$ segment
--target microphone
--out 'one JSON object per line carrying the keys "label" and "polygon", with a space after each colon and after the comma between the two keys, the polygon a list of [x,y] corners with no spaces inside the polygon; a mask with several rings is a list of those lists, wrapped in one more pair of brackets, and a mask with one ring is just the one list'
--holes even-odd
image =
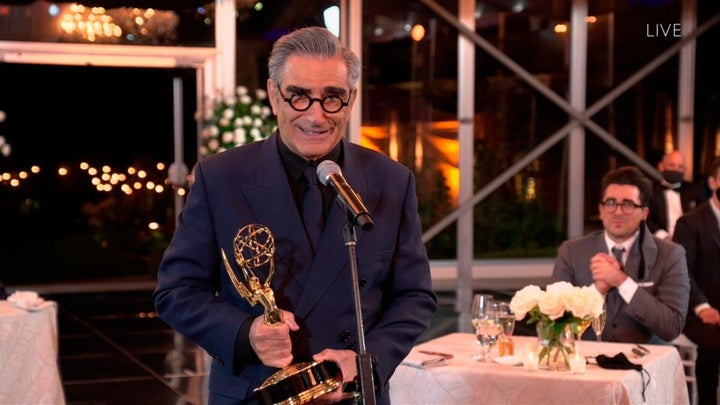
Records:
{"label": "microphone", "polygon": [[345,210],[348,218],[352,224],[360,226],[363,230],[368,231],[372,229],[374,224],[367,209],[359,196],[346,181],[339,166],[334,162],[330,160],[326,160],[317,165],[317,174],[318,178],[323,185],[331,187],[337,194],[336,199]]}

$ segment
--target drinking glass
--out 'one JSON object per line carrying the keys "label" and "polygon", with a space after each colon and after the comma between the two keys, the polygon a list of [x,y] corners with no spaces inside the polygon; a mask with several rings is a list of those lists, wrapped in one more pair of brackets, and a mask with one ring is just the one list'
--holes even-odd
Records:
{"label": "drinking glass", "polygon": [[510,302],[502,301],[498,303],[498,316],[502,329],[502,333],[504,336],[509,338],[513,335],[515,323],[515,318],[513,313],[510,307]]}
{"label": "drinking glass", "polygon": [[576,342],[582,340],[582,337],[586,330],[590,327],[592,320],[593,319],[588,316],[580,319],[580,321],[571,325],[573,331],[575,335]]}
{"label": "drinking glass", "polygon": [[476,360],[486,362],[491,362],[491,352],[492,348],[497,342],[502,330],[498,317],[497,311],[488,311],[483,318],[479,320],[476,330],[476,338],[481,345],[483,350],[482,354],[472,357]]}
{"label": "drinking glass", "polygon": [[593,331],[596,333],[597,341],[602,342],[601,335],[604,329],[607,315],[606,309],[604,306],[602,313],[597,317],[592,319],[592,323],[591,323]]}
{"label": "drinking glass", "polygon": [[471,309],[471,320],[478,342],[482,348],[482,353],[478,355],[474,355],[473,359],[480,361],[489,361],[489,350],[496,342],[501,329],[497,317],[497,307],[491,294],[474,294]]}
{"label": "drinking glass", "polygon": [[514,330],[515,322],[515,318],[511,309],[509,301],[500,301],[498,304],[498,317],[502,330],[502,331],[497,344],[499,346],[498,350],[499,356],[514,355],[514,342],[512,341],[512,337]]}

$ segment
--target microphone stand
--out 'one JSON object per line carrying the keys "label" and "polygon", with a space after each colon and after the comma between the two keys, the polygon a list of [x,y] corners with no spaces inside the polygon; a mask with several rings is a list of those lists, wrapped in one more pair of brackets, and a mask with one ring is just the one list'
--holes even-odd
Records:
{"label": "microphone stand", "polygon": [[353,285],[353,291],[357,328],[358,340],[357,369],[357,375],[356,379],[359,379],[359,391],[356,386],[356,395],[360,395],[361,403],[371,405],[375,405],[375,399],[373,375],[373,365],[372,356],[366,352],[361,303],[355,248],[357,243],[357,237],[354,225],[348,215],[345,215],[346,221],[343,232],[345,243],[348,249]]}

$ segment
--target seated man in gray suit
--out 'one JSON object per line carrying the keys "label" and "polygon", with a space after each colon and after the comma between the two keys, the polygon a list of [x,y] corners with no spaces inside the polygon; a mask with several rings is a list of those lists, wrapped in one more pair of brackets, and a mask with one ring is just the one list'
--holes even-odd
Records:
{"label": "seated man in gray suit", "polygon": [[[577,286],[593,286],[605,297],[607,313],[606,326],[602,333],[602,340],[609,341],[640,343],[667,343],[675,339],[683,330],[688,304],[690,287],[685,252],[683,248],[675,243],[654,237],[648,230],[644,222],[649,212],[647,207],[652,191],[652,184],[636,167],[626,166],[608,172],[603,178],[601,186],[601,199],[598,207],[604,230],[565,242],[561,245],[554,266],[552,277],[553,281],[567,281]],[[590,331],[584,335],[594,340],[594,333]]]}

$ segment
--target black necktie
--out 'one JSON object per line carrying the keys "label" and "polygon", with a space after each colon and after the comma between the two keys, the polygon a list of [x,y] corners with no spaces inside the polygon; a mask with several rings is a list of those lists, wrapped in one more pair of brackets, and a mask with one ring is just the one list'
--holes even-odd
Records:
{"label": "black necktie", "polygon": [[612,251],[613,255],[618,262],[620,266],[620,267],[622,271],[624,267],[623,262],[623,255],[625,251],[625,248],[621,246],[616,246],[612,248]]}
{"label": "black necktie", "polygon": [[307,234],[311,242],[313,249],[317,251],[322,233],[323,227],[323,210],[322,195],[317,180],[316,169],[314,165],[308,165],[304,171],[304,175],[308,183],[308,185],[303,202],[303,217]]}

